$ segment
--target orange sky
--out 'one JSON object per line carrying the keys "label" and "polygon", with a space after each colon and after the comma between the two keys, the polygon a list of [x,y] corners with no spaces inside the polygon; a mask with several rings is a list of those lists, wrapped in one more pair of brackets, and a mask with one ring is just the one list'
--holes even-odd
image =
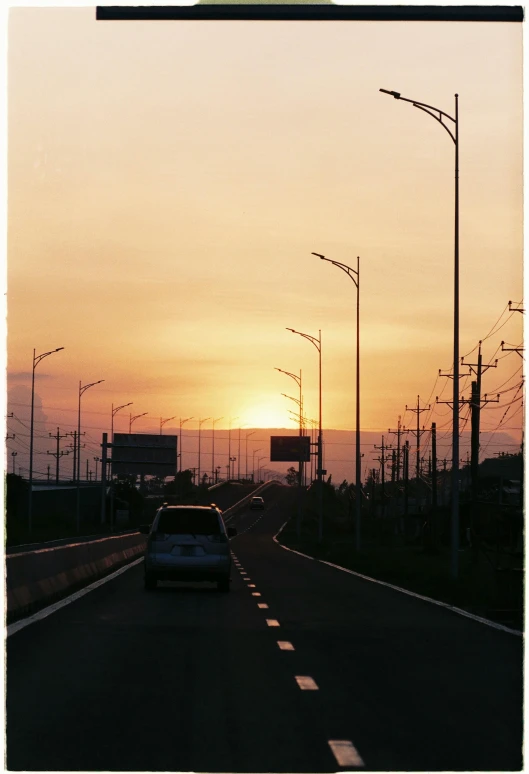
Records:
{"label": "orange sky", "polygon": [[[503,358],[483,377],[483,392],[509,391],[483,415],[482,428],[507,430],[518,441],[522,424],[519,401],[500,423],[521,379],[519,354],[501,351],[500,341],[522,345],[522,315],[506,310],[508,301],[522,302],[522,28],[515,24],[339,22],[96,22],[93,8],[12,8],[8,27],[8,390],[30,385],[32,354],[65,347],[39,364],[36,388],[51,430],[76,426],[78,384],[106,380],[83,395],[83,408],[94,413],[94,434],[110,430],[111,407],[133,401],[137,432],[159,431],[160,417],[225,417],[216,427],[227,427],[230,416],[246,427],[295,427],[287,410],[297,407],[280,393],[297,396],[296,384],[273,368],[303,374],[306,415],[318,418],[317,351],[286,326],[317,336],[322,329],[324,428],[354,429],[355,287],[342,272],[310,255],[313,250],[355,267],[357,254],[361,261],[361,328],[362,428],[384,432],[402,415],[411,426],[415,419],[404,407],[450,397],[451,380],[436,380],[439,369],[450,371],[453,351],[453,143],[441,127],[419,111],[378,92],[381,86],[454,113],[454,92],[460,94],[461,298],[460,354],[471,352],[499,320],[503,327],[483,342],[484,360]],[[422,418],[447,424],[449,408],[442,404]],[[127,431],[128,413],[117,416],[115,430]],[[468,398],[471,378],[460,382]]]}

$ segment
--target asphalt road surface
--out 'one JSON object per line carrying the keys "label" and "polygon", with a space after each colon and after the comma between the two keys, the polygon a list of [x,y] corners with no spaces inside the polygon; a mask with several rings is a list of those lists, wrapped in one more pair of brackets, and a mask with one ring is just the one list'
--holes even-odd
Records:
{"label": "asphalt road surface", "polygon": [[266,511],[243,511],[233,519],[240,533],[230,544],[238,565],[233,568],[231,593],[219,593],[213,584],[161,584],[156,592],[144,592],[141,563],[61,610],[7,637],[7,769],[12,770],[50,770],[244,772],[322,772],[359,769],[382,771],[508,771],[522,768],[522,639],[285,550],[272,539],[284,522],[294,490],[279,486],[266,494]]}

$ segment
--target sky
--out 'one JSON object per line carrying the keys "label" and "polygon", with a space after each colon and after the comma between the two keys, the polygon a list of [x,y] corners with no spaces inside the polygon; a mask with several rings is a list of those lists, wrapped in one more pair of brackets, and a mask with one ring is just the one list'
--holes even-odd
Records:
{"label": "sky", "polygon": [[[383,87],[455,115],[455,93],[459,94],[460,152],[460,353],[474,364],[481,339],[484,363],[498,364],[483,375],[483,392],[500,398],[482,411],[482,429],[506,442],[487,449],[515,451],[521,440],[521,352],[522,341],[523,315],[509,309],[523,304],[522,28],[520,24],[387,22],[96,22],[94,8],[13,8],[8,15],[7,402],[8,465],[15,450],[24,473],[33,355],[64,347],[40,362],[35,371],[40,433],[71,432],[77,427],[79,385],[105,380],[82,394],[82,415],[96,445],[110,428],[112,407],[133,403],[115,416],[114,431],[127,432],[132,411],[136,432],[159,432],[161,418],[167,433],[178,432],[179,419],[193,417],[186,428],[198,428],[198,419],[218,418],[216,428],[295,428],[296,405],[281,394],[299,397],[298,385],[275,368],[302,375],[304,408],[309,419],[318,419],[318,351],[288,327],[322,339],[322,420],[324,430],[355,430],[356,286],[342,271],[310,254],[314,251],[355,268],[360,256],[361,429],[377,434],[403,423],[414,428],[417,416],[405,407],[429,407],[420,420],[445,429],[440,451],[449,457],[451,408],[434,400],[450,400],[452,384],[448,374],[453,365],[454,144],[442,127],[422,112],[379,91]],[[472,375],[460,380],[462,396],[469,398]],[[462,427],[467,428],[468,405],[462,404]]]}

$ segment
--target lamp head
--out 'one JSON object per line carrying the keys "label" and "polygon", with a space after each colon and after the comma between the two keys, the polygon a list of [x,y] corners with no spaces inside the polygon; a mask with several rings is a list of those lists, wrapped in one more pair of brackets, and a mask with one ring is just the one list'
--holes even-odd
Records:
{"label": "lamp head", "polygon": [[320,257],[320,259],[325,259],[325,256],[321,254],[314,252],[311,253],[311,254],[317,257]]}
{"label": "lamp head", "polygon": [[401,94],[395,91],[388,90],[380,88],[379,91],[390,95],[394,97],[396,99],[400,99],[401,95]]}

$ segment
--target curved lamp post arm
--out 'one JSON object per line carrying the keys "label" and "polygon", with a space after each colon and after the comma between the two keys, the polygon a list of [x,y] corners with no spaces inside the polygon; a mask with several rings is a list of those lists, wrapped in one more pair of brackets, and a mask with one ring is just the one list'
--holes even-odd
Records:
{"label": "curved lamp post arm", "polygon": [[275,370],[279,370],[278,371],[287,375],[294,379],[297,383],[300,388],[301,386],[301,378],[298,376],[290,372],[285,371],[282,369],[275,367]]}
{"label": "curved lamp post arm", "polygon": [[316,348],[321,353],[321,344],[320,340],[308,334],[303,333],[291,328],[286,328],[286,329],[303,337],[310,341]]}
{"label": "curved lamp post arm", "polygon": [[357,288],[359,287],[359,271],[353,269],[345,264],[341,263],[325,257],[324,255],[313,252],[311,254],[323,260],[331,263],[344,271],[351,279],[354,283]]}
{"label": "curved lamp post arm", "polygon": [[133,405],[133,402],[128,402],[130,403],[124,404],[122,405],[112,409],[112,414],[113,416],[119,411],[124,408],[128,406]]}
{"label": "curved lamp post arm", "polygon": [[410,99],[402,97],[399,92],[383,89],[379,89],[379,91],[390,95],[399,100],[411,103],[411,104],[434,118],[437,122],[441,124],[448,133],[455,144],[457,144],[457,139],[446,124],[442,120],[443,117],[451,121],[457,126],[457,119],[445,112],[433,106]]}
{"label": "curved lamp post arm", "polygon": [[33,363],[33,370],[37,366],[40,361],[46,357],[54,353],[59,351],[64,350],[64,347],[61,347],[45,353],[43,353],[37,356],[34,356]]}

